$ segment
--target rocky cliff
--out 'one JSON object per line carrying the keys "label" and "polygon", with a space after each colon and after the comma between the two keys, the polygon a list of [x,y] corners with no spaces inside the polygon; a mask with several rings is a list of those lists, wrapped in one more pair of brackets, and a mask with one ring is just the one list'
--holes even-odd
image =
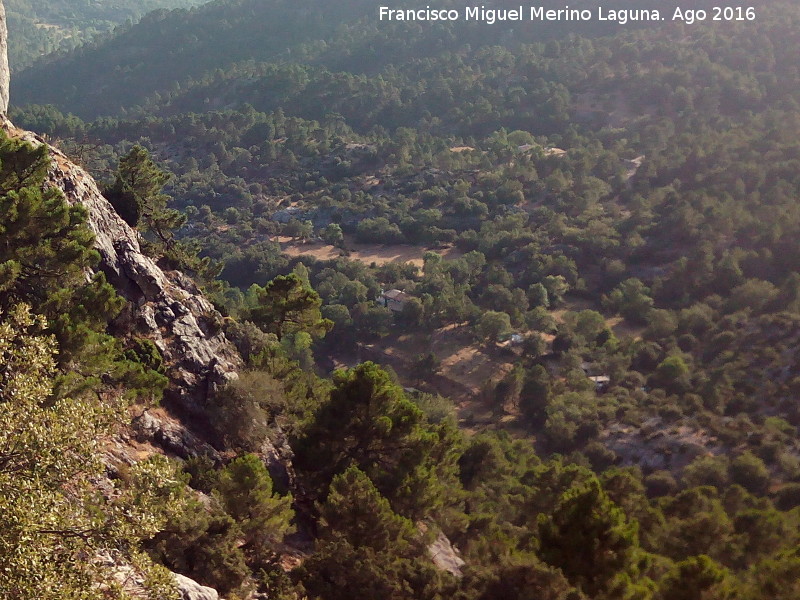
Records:
{"label": "rocky cliff", "polygon": [[[121,295],[128,301],[127,306],[114,325],[117,329],[151,339],[159,349],[167,366],[170,385],[167,391],[168,404],[189,417],[203,418],[207,400],[214,390],[236,376],[241,361],[237,352],[221,330],[221,317],[190,279],[178,272],[164,272],[153,260],[142,253],[137,233],[121,219],[100,192],[93,178],[54,147],[49,146],[52,163],[47,185],[61,189],[69,203],[82,205],[88,209],[88,224],[95,236],[95,246],[101,257],[99,267]],[[33,133],[15,128],[7,119],[3,118],[2,127],[10,136],[22,139],[36,146],[47,143]]]}
{"label": "rocky cliff", "polygon": [[9,91],[10,75],[7,48],[7,26],[5,9],[2,0],[0,0],[0,113],[6,114],[9,100]]}
{"label": "rocky cliff", "polygon": [[[203,415],[206,401],[214,389],[236,376],[239,360],[238,354],[221,331],[221,317],[199,291],[191,280],[177,272],[165,272],[141,251],[137,233],[121,219],[100,192],[93,178],[54,147],[49,146],[52,163],[47,185],[61,189],[69,203],[83,205],[88,211],[88,224],[95,235],[95,246],[101,257],[100,268],[128,303],[123,314],[115,325],[119,330],[150,338],[157,345],[167,365],[170,382],[167,398],[177,408],[188,415],[199,417]],[[24,140],[35,146],[46,145],[44,140],[32,133],[15,128],[5,116],[8,104],[9,74],[7,54],[7,31],[4,5],[0,1],[0,126],[10,135]]]}
{"label": "rocky cliff", "polygon": [[[128,302],[122,314],[113,325],[118,330],[152,339],[164,357],[170,384],[166,394],[168,403],[186,418],[177,419],[159,411],[143,414],[132,424],[137,436],[168,453],[186,457],[193,454],[216,454],[213,448],[191,429],[204,422],[206,402],[215,389],[235,377],[240,364],[239,355],[218,327],[221,317],[188,278],[177,272],[165,272],[141,251],[137,233],[124,222],[101,194],[93,178],[58,150],[49,145],[52,164],[46,185],[61,189],[69,203],[84,205],[88,211],[88,224],[95,235],[95,246],[101,257],[98,267]],[[174,577],[182,600],[218,600],[217,592],[180,575]],[[34,134],[15,127],[2,115],[0,125],[7,134],[38,146],[47,143]],[[114,462],[131,461],[128,435],[124,435],[110,452]],[[118,565],[121,570],[129,567]]]}
{"label": "rocky cliff", "polygon": [[[122,220],[102,195],[92,177],[63,154],[35,134],[16,128],[5,116],[8,108],[10,76],[7,55],[7,30],[5,8],[0,0],[0,126],[10,136],[26,141],[35,146],[48,145],[52,163],[46,185],[61,189],[69,203],[82,205],[88,210],[88,224],[95,236],[95,246],[101,257],[98,267],[128,302],[122,314],[113,326],[121,332],[149,338],[157,345],[167,366],[170,383],[166,397],[181,412],[196,419],[178,420],[162,413],[141,415],[133,425],[137,435],[146,437],[154,446],[161,446],[165,452],[184,456],[200,453],[216,454],[212,447],[191,431],[191,424],[202,423],[206,402],[217,387],[235,377],[240,364],[239,354],[220,330],[221,317],[188,278],[177,272],[165,272],[141,251],[137,233]],[[181,600],[219,600],[217,592],[181,575],[173,574]],[[109,452],[115,461],[131,460],[126,449],[126,440],[121,438],[115,449]],[[116,565],[112,559],[110,566],[123,574],[131,572],[129,565]],[[136,590],[129,590],[137,598]]]}

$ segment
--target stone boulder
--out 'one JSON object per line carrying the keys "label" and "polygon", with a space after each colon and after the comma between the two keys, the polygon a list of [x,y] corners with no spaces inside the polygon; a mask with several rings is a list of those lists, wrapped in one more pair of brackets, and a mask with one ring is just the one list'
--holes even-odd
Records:
{"label": "stone boulder", "polygon": [[428,548],[429,553],[436,567],[441,570],[444,571],[457,578],[463,577],[462,569],[466,564],[448,538],[440,530],[436,539]]}
{"label": "stone boulder", "polygon": [[162,413],[158,414],[153,411],[146,411],[133,419],[130,428],[136,442],[151,442],[160,447],[168,454],[186,460],[191,458],[204,457],[211,459],[215,463],[221,463],[222,459],[219,453],[209,444],[201,439],[191,431],[181,422]]}
{"label": "stone boulder", "polygon": [[220,600],[217,591],[211,588],[203,586],[189,578],[179,574],[172,574],[177,585],[181,600]]}

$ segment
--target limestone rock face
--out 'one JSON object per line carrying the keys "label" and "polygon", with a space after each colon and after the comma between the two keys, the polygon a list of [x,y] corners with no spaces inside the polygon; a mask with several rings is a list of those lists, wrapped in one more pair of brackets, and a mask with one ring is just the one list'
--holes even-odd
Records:
{"label": "limestone rock face", "polygon": [[[81,204],[88,210],[88,224],[95,236],[95,247],[101,256],[100,269],[121,296],[128,300],[128,306],[115,324],[120,330],[151,339],[159,349],[167,366],[170,384],[166,398],[185,415],[204,419],[207,400],[214,390],[235,377],[241,360],[236,350],[221,330],[221,316],[188,278],[177,272],[165,272],[141,251],[137,233],[121,219],[100,192],[93,178],[58,150],[50,146],[52,165],[47,184],[62,190],[70,204]],[[17,129],[3,116],[2,127],[10,136],[22,139],[36,146],[47,143],[33,133]]]}
{"label": "limestone rock face", "polygon": [[10,73],[8,60],[7,31],[7,26],[5,9],[2,0],[0,0],[0,113],[6,114],[8,108],[9,98]]}
{"label": "limestone rock face", "polygon": [[163,411],[151,411],[147,410],[132,420],[131,429],[134,439],[138,442],[151,442],[159,446],[168,453],[185,460],[198,457],[205,457],[210,459],[215,463],[221,463],[222,459],[220,455],[211,445],[204,441],[178,420],[163,414]]}
{"label": "limestone rock face", "polygon": [[453,576],[459,578],[463,576],[462,569],[466,564],[450,541],[443,532],[440,531],[435,541],[427,548],[436,567],[441,570],[449,573]]}
{"label": "limestone rock face", "polygon": [[214,589],[202,586],[193,580],[178,574],[172,574],[177,585],[181,600],[219,600],[219,595]]}

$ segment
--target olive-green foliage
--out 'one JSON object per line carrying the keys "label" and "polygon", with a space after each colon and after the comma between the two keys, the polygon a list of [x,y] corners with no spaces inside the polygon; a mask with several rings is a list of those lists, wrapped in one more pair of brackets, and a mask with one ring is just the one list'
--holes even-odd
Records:
{"label": "olive-green foliage", "polygon": [[552,399],[545,410],[546,418],[544,425],[544,432],[547,442],[554,450],[564,452],[572,450],[597,436],[605,423],[609,421],[614,413],[615,406],[608,396],[603,396],[599,398],[592,392],[570,392],[557,396]]}
{"label": "olive-green foliage", "polygon": [[[321,529],[315,555],[302,567],[297,577],[312,598],[346,598],[351,591],[350,585],[359,584],[359,594],[374,600],[386,597],[415,599],[420,598],[432,598],[438,586],[438,577],[434,569],[424,559],[424,536],[409,520],[396,514],[368,477],[354,465],[332,480],[327,499],[321,509]],[[341,586],[341,581],[348,581],[348,586]]]}
{"label": "olive-green foliage", "polygon": [[282,497],[273,492],[272,480],[263,461],[257,455],[249,454],[234,460],[222,470],[219,474],[216,488],[225,511],[239,523],[251,552],[263,552],[269,545],[279,541],[292,530],[290,523],[293,517],[291,496]]}
{"label": "olive-green foliage", "polygon": [[746,452],[732,460],[730,466],[730,475],[732,482],[741,485],[745,488],[754,493],[763,494],[768,488],[771,478],[769,471],[764,463],[761,459],[749,452]]}
{"label": "olive-green foliage", "polygon": [[205,585],[212,586],[220,592],[226,594],[241,587],[249,574],[246,558],[240,546],[240,541],[243,534],[234,519],[228,515],[215,502],[208,507],[195,499],[190,499],[185,510],[169,522],[147,546],[152,557],[172,570],[186,575]]}
{"label": "olive-green foliage", "polygon": [[[758,2],[758,20],[729,27],[632,26],[597,38],[594,24],[569,37],[560,29],[505,28],[366,24],[361,7],[320,3],[311,21],[306,6],[257,0],[235,0],[181,15],[157,16],[105,43],[20,75],[14,97],[59,102],[62,110],[126,114],[87,124],[52,107],[28,107],[12,117],[79,150],[96,173],[114,169],[120,154],[138,142],[168,159],[175,175],[166,190],[190,218],[184,234],[225,265],[224,275],[233,287],[215,298],[237,317],[260,305],[246,287],[292,273],[320,295],[320,315],[335,321],[336,333],[321,342],[291,332],[276,344],[280,319],[262,314],[266,338],[240,330],[237,340],[256,369],[269,373],[284,389],[277,406],[264,410],[260,383],[241,396],[259,411],[231,411],[230,427],[274,418],[296,435],[300,481],[310,494],[304,513],[328,537],[311,500],[323,511],[331,482],[354,465],[365,475],[336,488],[339,515],[351,496],[354,510],[372,506],[392,531],[393,516],[434,515],[468,560],[467,577],[457,587],[463,598],[515,594],[514,582],[557,595],[595,571],[596,597],[654,597],[708,584],[707,598],[773,599],[797,597],[796,514],[772,509],[767,493],[798,477],[796,352],[800,331],[798,192],[798,10],[791,2]],[[475,335],[489,310],[505,314],[514,331],[554,334],[551,353],[539,344],[515,359],[527,371],[518,402],[527,421],[515,440],[502,433],[478,433],[450,456],[438,407],[428,423],[406,405],[399,390],[361,372],[325,382],[312,374],[312,349],[320,357],[354,356],[358,343],[382,338],[390,345],[397,326],[433,344],[440,326]],[[361,589],[368,598],[456,596],[451,587],[432,585],[421,562],[339,540],[321,543],[304,568],[313,595],[336,597]],[[400,242],[426,247],[423,269],[403,264],[369,265],[347,259],[353,234],[379,243]],[[288,257],[271,237],[284,232],[306,241],[319,234],[346,247],[334,261]],[[647,461],[636,446],[663,442],[680,449],[643,483],[638,472],[609,467],[615,459]],[[640,549],[582,561],[593,548],[583,538],[611,530],[610,541],[625,543],[632,523],[638,521]],[[405,314],[395,315],[372,302],[381,289],[403,289],[414,298]],[[284,226],[271,218],[289,202],[297,214]],[[791,486],[775,496],[781,509],[796,505]],[[564,571],[530,558],[548,552],[545,540]],[[132,45],[160,53],[157,61],[128,53]],[[587,374],[611,376],[610,385],[597,391]],[[696,446],[710,453],[680,469]],[[571,510],[585,498],[597,514]],[[598,492],[588,465],[603,471]],[[456,459],[461,487],[447,473]],[[645,156],[634,176],[628,158]],[[589,525],[583,537],[570,528],[573,522]],[[185,40],[197,40],[196,52],[185,53]],[[567,459],[543,456],[553,450],[569,453]],[[730,576],[709,585],[723,567]],[[94,149],[77,142],[84,139],[102,142]]]}
{"label": "olive-green foliage", "polygon": [[500,407],[517,407],[520,403],[520,397],[523,387],[525,376],[525,372],[522,366],[518,364],[498,383],[494,391],[495,403]]}
{"label": "olive-green foliage", "polygon": [[180,504],[173,471],[164,460],[143,461],[128,470],[126,477],[110,483],[106,494],[99,494],[94,484],[106,473],[101,459],[105,437],[110,435],[125,413],[122,405],[100,403],[97,398],[56,398],[52,397],[56,365],[54,358],[57,347],[53,336],[41,334],[47,327],[43,319],[32,315],[28,306],[21,305],[0,314],[0,452],[0,510],[4,516],[0,525],[0,588],[6,597],[24,600],[127,598],[123,590],[113,583],[113,572],[100,561],[86,559],[102,551],[115,551],[117,559],[141,573],[153,599],[171,597],[167,578],[140,553],[140,542],[157,532]]}
{"label": "olive-green foliage", "polygon": [[739,592],[739,597],[748,600],[789,600],[796,597],[800,590],[800,556],[796,548],[783,552],[770,559],[760,562],[744,575],[744,583]]}
{"label": "olive-green foliage", "polygon": [[219,440],[227,447],[255,451],[259,449],[270,432],[270,426],[276,413],[282,410],[285,402],[284,385],[267,372],[258,370],[249,370],[240,373],[239,377],[217,392],[211,400],[209,408],[209,420]]}
{"label": "olive-green foliage", "polygon": [[689,556],[707,555],[716,560],[720,560],[729,554],[734,528],[730,516],[726,511],[715,489],[710,487],[699,487],[685,490],[673,497],[662,498],[661,504],[666,520],[663,525],[663,531],[660,537],[661,553],[676,560]]}
{"label": "olive-green foliage", "polygon": [[[50,164],[46,146],[35,147],[10,138],[3,134],[0,141],[0,233],[4,242],[0,251],[0,300],[5,308],[19,301],[37,302],[43,310],[56,315],[62,311],[83,309],[80,316],[90,323],[120,309],[120,303],[103,284],[104,280],[98,277],[89,286],[82,282],[83,270],[94,266],[99,257],[92,248],[93,236],[85,225],[86,213],[82,207],[70,207],[64,200],[62,193],[56,188],[42,189]],[[84,307],[75,306],[78,296],[75,289],[63,290],[69,287],[91,289],[100,301],[100,294],[106,294],[99,316],[90,312]]]}
{"label": "olive-green foliage", "polygon": [[800,483],[790,483],[780,489],[776,496],[776,507],[782,510],[790,510],[799,506],[800,506]]}
{"label": "olive-green foliage", "polygon": [[508,551],[519,532],[509,525],[527,521],[536,514],[536,509],[527,505],[527,501],[539,496],[543,490],[536,490],[532,476],[540,462],[530,446],[521,440],[514,441],[504,434],[482,434],[471,439],[459,459],[459,478],[467,493],[466,507],[470,519],[468,533],[457,538],[458,545],[471,555],[480,556],[481,562],[494,560]]}
{"label": "olive-green foliage", "polygon": [[159,259],[164,266],[181,269],[192,275],[210,291],[218,291],[220,285],[211,285],[222,269],[222,265],[216,263],[209,257],[198,256],[200,245],[192,240],[177,239],[176,233],[186,223],[187,217],[184,213],[169,207],[171,199],[162,189],[173,176],[155,163],[147,149],[137,144],[119,160],[114,183],[105,189],[104,193],[121,217],[130,225],[138,228],[143,237],[143,249],[152,256]]}
{"label": "olive-green foliage", "polygon": [[470,587],[483,588],[477,597],[480,600],[579,600],[585,597],[573,587],[558,569],[545,564],[533,555],[520,555],[475,576],[478,581],[470,582]]}
{"label": "olive-green foliage", "polygon": [[165,369],[162,355],[153,341],[146,338],[137,338],[131,341],[130,347],[125,353],[125,357],[132,361],[140,363],[146,368],[163,374]]}
{"label": "olive-green foliage", "polygon": [[175,210],[167,208],[168,196],[162,193],[163,188],[172,176],[156,165],[145,148],[136,144],[120,161],[115,182],[106,192],[112,204],[122,217],[133,227],[139,226],[143,234],[151,236],[150,242],[157,244],[150,250],[156,254],[171,249],[174,244],[174,230],[180,227],[185,221],[185,217]]}
{"label": "olive-green foliage", "polygon": [[[5,0],[10,32],[9,49],[10,64],[18,71],[34,63],[45,55],[55,51],[72,49],[83,43],[105,34],[130,19],[134,21],[146,13],[159,8],[173,8],[190,6],[199,2],[195,0],[123,0],[99,4],[90,3],[77,5],[67,0],[58,0],[42,3],[26,0]],[[41,27],[44,22],[49,27]]]}
{"label": "olive-green foliage", "polygon": [[421,534],[415,528],[411,521],[394,513],[386,499],[382,497],[370,479],[355,466],[351,466],[343,473],[336,476],[332,482],[328,496],[320,511],[321,539],[338,538],[346,540],[348,544],[354,547],[367,546],[378,552],[390,551],[402,555],[408,553],[410,547]]}
{"label": "olive-green foliage", "polygon": [[226,336],[236,347],[246,364],[263,352],[274,346],[275,338],[265,333],[253,323],[249,321],[240,322],[231,320],[227,322],[224,330]]}
{"label": "olive-green foliage", "polygon": [[[1,460],[6,479],[0,492],[6,530],[0,536],[4,568],[2,589],[17,598],[88,598],[103,595],[97,583],[109,584],[112,574],[86,556],[103,549],[114,549],[136,569],[153,573],[152,595],[163,597],[166,578],[151,569],[139,550],[140,540],[156,533],[177,503],[171,469],[157,460],[141,462],[113,483],[114,490],[103,496],[93,487],[105,471],[100,459],[102,442],[125,417],[117,386],[125,385],[132,394],[156,396],[167,382],[157,371],[159,357],[132,346],[133,355],[124,355],[121,342],[104,333],[108,322],[119,312],[123,302],[100,274],[87,280],[86,271],[95,267],[98,258],[82,207],[70,207],[56,188],[43,188],[50,161],[45,146],[34,147],[3,136],[0,142],[0,210],[2,214],[0,263],[4,340],[0,362],[4,365],[0,391],[3,412],[6,456]],[[107,593],[123,594],[113,584]],[[31,307],[13,306],[23,300]]]}
{"label": "olive-green foliage", "polygon": [[668,575],[660,582],[658,596],[659,600],[702,600],[709,597],[710,590],[722,582],[728,575],[726,571],[707,556],[701,555],[696,557],[692,557],[676,564]]}
{"label": "olive-green foliage", "polygon": [[649,295],[649,289],[639,280],[634,277],[623,282],[611,292],[606,300],[607,306],[623,315],[625,318],[637,323],[647,323],[648,317],[653,305],[653,300]]}
{"label": "olive-green foliage", "polygon": [[476,325],[476,332],[481,340],[491,344],[497,342],[502,336],[511,332],[511,323],[509,315],[505,313],[496,311],[488,311],[482,315]]}
{"label": "olive-green foliage", "polygon": [[355,548],[340,539],[321,545],[318,551],[304,563],[298,575],[309,598],[316,600],[349,600],[352,596],[352,589],[358,589],[359,597],[368,600],[382,600],[386,598],[396,598],[400,600],[434,600],[438,597],[436,581],[438,574],[430,564],[423,561],[397,560],[390,554],[380,553],[367,546]]}
{"label": "olive-green foliage", "polygon": [[696,459],[684,469],[683,478],[686,485],[690,487],[701,486],[714,486],[719,489],[723,489],[728,485],[729,479],[729,461],[727,457],[700,456]]}
{"label": "olive-green foliage", "polygon": [[544,367],[540,365],[535,365],[531,370],[526,373],[524,382],[520,398],[520,408],[525,418],[533,424],[537,426],[543,425],[546,419],[547,409],[551,401],[552,389],[551,378]]}
{"label": "olive-green foliage", "polygon": [[657,385],[664,386],[667,390],[677,392],[683,391],[688,388],[689,383],[688,379],[689,373],[689,369],[684,360],[679,356],[672,356],[667,358],[659,364],[653,378],[653,382]]}

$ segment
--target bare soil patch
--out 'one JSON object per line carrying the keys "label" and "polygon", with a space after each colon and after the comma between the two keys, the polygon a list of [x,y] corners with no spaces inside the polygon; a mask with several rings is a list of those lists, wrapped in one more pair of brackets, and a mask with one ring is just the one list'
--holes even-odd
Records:
{"label": "bare soil patch", "polygon": [[[348,243],[347,246],[349,253],[346,258],[369,265],[374,264],[378,266],[393,263],[410,263],[421,268],[423,264],[423,255],[430,250],[422,246],[366,244]],[[277,238],[283,253],[291,257],[310,256],[318,260],[333,260],[344,255],[339,248],[320,242],[314,242],[302,243],[292,238],[282,236]],[[462,253],[455,247],[433,250],[449,260],[460,257]]]}
{"label": "bare soil patch", "polygon": [[[389,366],[398,373],[404,385],[450,398],[456,407],[459,419],[465,424],[489,424],[497,420],[489,392],[513,367],[515,357],[498,346],[487,346],[476,342],[466,325],[453,325],[436,330],[432,334],[391,335],[376,343],[364,347],[361,360],[371,360]],[[437,374],[421,376],[414,366],[415,357],[432,352],[439,359],[440,367]]]}

